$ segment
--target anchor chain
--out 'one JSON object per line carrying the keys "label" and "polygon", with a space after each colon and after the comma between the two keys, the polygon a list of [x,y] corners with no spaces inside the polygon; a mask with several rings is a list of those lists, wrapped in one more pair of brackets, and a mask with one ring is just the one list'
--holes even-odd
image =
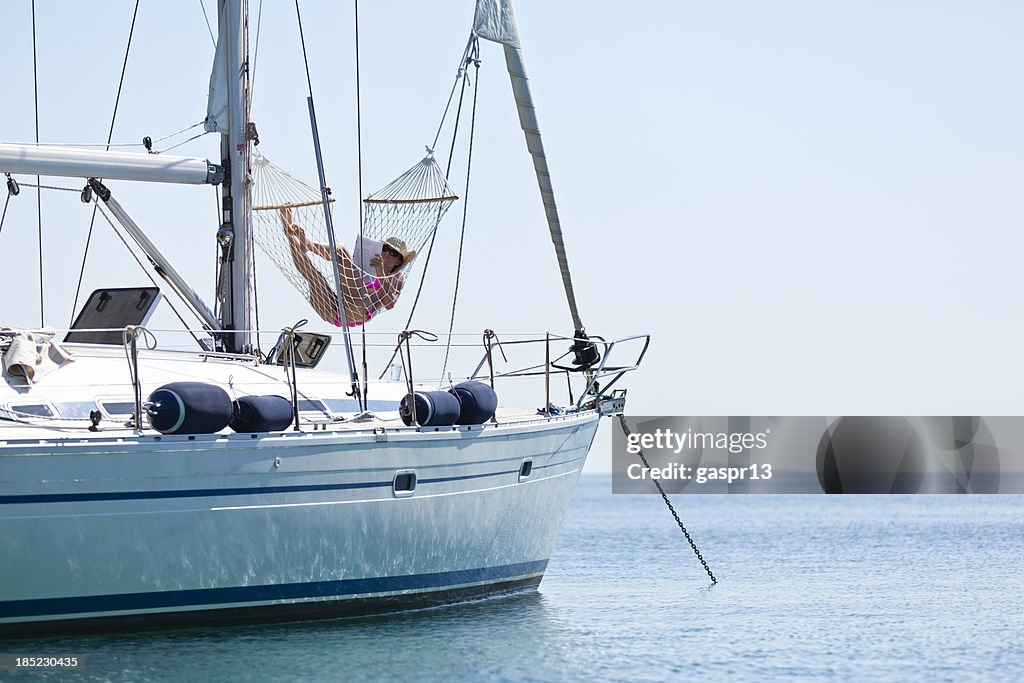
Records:
{"label": "anchor chain", "polygon": [[[657,478],[651,477],[663,499],[680,529],[710,578],[713,584],[717,584],[717,580],[686,528]],[[623,414],[618,415],[624,433],[628,438],[631,434]],[[648,470],[652,470],[642,450],[639,450],[639,455],[644,466]]]}

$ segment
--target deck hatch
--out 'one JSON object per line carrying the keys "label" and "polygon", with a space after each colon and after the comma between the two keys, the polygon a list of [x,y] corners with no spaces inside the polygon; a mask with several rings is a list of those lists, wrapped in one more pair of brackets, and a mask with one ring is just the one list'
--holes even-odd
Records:
{"label": "deck hatch", "polygon": [[9,410],[18,415],[34,417],[55,417],[56,414],[50,405],[43,403],[23,403],[21,404],[8,404]]}

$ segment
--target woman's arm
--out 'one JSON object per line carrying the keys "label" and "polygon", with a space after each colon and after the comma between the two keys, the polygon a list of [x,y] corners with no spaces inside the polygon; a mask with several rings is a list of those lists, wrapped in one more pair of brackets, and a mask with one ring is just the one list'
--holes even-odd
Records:
{"label": "woman's arm", "polygon": [[388,310],[392,309],[396,304],[404,283],[404,277],[399,275],[392,277],[387,277],[379,280],[381,287],[381,292],[380,303]]}

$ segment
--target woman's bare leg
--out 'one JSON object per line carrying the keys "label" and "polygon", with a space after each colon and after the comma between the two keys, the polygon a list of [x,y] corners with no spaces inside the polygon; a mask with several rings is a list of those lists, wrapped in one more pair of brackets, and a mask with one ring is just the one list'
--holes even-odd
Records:
{"label": "woman's bare leg", "polygon": [[298,224],[291,222],[291,208],[282,208],[280,212],[293,262],[298,272],[308,282],[310,293],[310,302],[317,314],[326,322],[333,324],[339,315],[336,295],[322,274],[310,261],[307,255],[308,238],[302,228]]}
{"label": "woman's bare leg", "polygon": [[367,318],[367,303],[364,299],[366,292],[366,285],[362,274],[356,265],[350,251],[344,244],[338,246],[338,258],[339,272],[341,279],[341,289],[346,309],[345,313],[348,322],[364,322]]}

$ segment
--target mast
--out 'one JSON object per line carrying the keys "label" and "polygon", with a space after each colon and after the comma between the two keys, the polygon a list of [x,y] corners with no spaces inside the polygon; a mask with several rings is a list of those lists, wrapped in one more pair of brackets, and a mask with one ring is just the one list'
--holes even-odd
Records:
{"label": "mast", "polygon": [[247,22],[248,0],[220,0],[218,13],[219,31],[218,47],[211,84],[211,108],[213,104],[214,81],[222,77],[226,80],[226,119],[207,120],[207,129],[213,128],[222,134],[221,149],[222,163],[227,173],[222,202],[222,223],[217,235],[222,251],[222,276],[218,286],[218,299],[221,305],[221,322],[224,329],[236,331],[223,337],[226,350],[238,353],[248,352],[252,348],[250,302],[252,228],[250,206],[250,151],[248,135],[249,83]]}

